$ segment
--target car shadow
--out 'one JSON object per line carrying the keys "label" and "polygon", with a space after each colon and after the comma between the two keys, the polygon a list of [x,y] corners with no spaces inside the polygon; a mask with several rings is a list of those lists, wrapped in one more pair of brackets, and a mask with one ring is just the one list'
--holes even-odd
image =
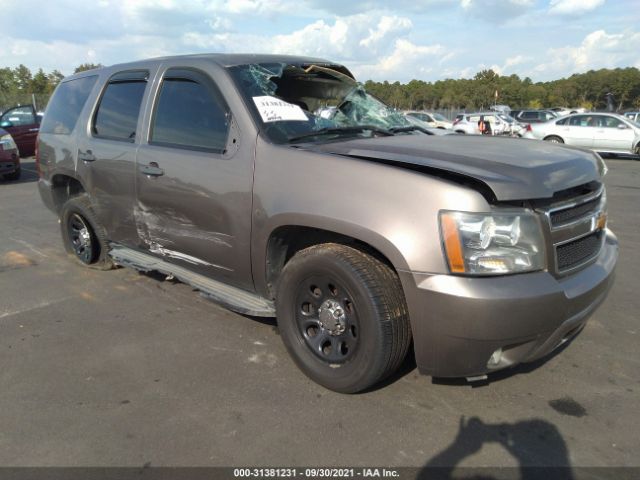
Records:
{"label": "car shadow", "polygon": [[[569,453],[566,443],[556,426],[546,420],[535,418],[512,423],[489,424],[476,417],[468,419],[460,417],[458,432],[452,443],[430,459],[419,472],[416,478],[435,480],[456,478],[460,479],[489,480],[501,478],[511,478],[557,480],[574,480],[574,473],[570,464]],[[463,462],[480,451],[485,445],[498,444],[517,461],[518,467],[462,467]],[[508,474],[511,469],[518,470],[519,474]]]}

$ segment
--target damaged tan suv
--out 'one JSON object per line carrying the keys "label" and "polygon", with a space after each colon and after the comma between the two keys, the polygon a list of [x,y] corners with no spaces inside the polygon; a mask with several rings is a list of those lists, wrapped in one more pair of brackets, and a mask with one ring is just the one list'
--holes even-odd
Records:
{"label": "damaged tan suv", "polygon": [[397,370],[412,343],[419,371],[432,376],[482,378],[496,370],[540,358],[577,334],[605,297],[612,281],[618,250],[615,236],[606,228],[606,197],[602,179],[606,167],[596,153],[549,144],[512,139],[430,134],[369,94],[345,67],[322,59],[283,56],[211,54],[154,59],[78,73],[60,83],[47,109],[39,136],[39,188],[44,203],[59,216],[65,248],[80,264],[104,270],[118,265],[170,274],[232,310],[254,316],[276,316],[284,344],[302,371],[325,387],[345,393],[365,390]]}

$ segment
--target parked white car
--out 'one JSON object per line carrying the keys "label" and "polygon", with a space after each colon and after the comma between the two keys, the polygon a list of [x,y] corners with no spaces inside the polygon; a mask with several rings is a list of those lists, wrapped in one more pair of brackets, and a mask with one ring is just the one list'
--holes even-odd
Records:
{"label": "parked white car", "polygon": [[631,120],[637,122],[635,123],[640,123],[640,112],[634,111],[632,112],[628,112],[624,113],[624,116]]}
{"label": "parked white car", "polygon": [[453,123],[445,117],[438,113],[427,112],[421,111],[408,111],[403,113],[407,116],[413,117],[426,123],[432,128],[447,129],[452,129]]}
{"label": "parked white car", "polygon": [[633,121],[621,115],[610,113],[589,113],[585,114],[574,114],[543,123],[531,124],[523,136],[525,137],[592,149],[598,152],[627,154],[634,153],[640,155],[640,124]]}
{"label": "parked white car", "polygon": [[413,125],[420,128],[424,129],[432,135],[440,135],[455,134],[451,130],[439,128],[435,128],[428,124],[428,123],[421,120],[411,115],[405,114],[405,118]]}
{"label": "parked white car", "polygon": [[482,116],[484,120],[489,123],[491,127],[491,131],[493,135],[503,135],[511,133],[511,123],[505,118],[505,114],[494,112],[476,112],[474,113],[470,113],[458,114],[453,124],[453,130],[458,133],[471,134],[475,134],[477,135],[481,133],[478,126],[479,121]]}

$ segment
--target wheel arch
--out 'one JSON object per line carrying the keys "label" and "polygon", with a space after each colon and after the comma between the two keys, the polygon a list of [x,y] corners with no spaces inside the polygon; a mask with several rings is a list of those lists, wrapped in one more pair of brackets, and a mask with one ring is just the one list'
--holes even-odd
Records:
{"label": "wheel arch", "polygon": [[275,298],[275,290],[279,276],[285,264],[297,252],[308,247],[324,243],[337,243],[351,246],[371,255],[386,264],[395,271],[408,269],[407,261],[393,243],[379,234],[358,226],[340,223],[336,226],[336,221],[332,220],[333,226],[324,225],[320,222],[300,222],[281,224],[271,229],[270,233],[260,248],[262,255],[255,259],[254,267],[256,288],[260,292],[271,298]]}
{"label": "wheel arch", "polygon": [[56,173],[51,178],[52,197],[54,202],[54,206],[57,212],[60,213],[64,204],[71,198],[87,192],[87,190],[81,181],[76,177],[67,173]]}
{"label": "wheel arch", "polygon": [[560,135],[554,134],[548,134],[550,135],[546,135],[541,139],[544,141],[549,141],[550,138],[557,138],[563,143],[565,143],[565,140]]}

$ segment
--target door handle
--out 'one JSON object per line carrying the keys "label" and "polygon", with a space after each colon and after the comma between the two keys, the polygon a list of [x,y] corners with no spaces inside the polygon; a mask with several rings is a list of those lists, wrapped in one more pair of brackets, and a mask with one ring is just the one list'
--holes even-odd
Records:
{"label": "door handle", "polygon": [[140,170],[143,174],[156,177],[157,176],[162,176],[164,173],[164,169],[160,168],[157,162],[150,162],[149,165],[144,165],[140,166]]}
{"label": "door handle", "polygon": [[35,132],[39,131],[39,128],[31,128],[27,131],[31,132]]}
{"label": "door handle", "polygon": [[78,150],[78,158],[84,162],[92,162],[97,160],[97,159],[93,154],[91,150],[88,150],[85,152]]}

